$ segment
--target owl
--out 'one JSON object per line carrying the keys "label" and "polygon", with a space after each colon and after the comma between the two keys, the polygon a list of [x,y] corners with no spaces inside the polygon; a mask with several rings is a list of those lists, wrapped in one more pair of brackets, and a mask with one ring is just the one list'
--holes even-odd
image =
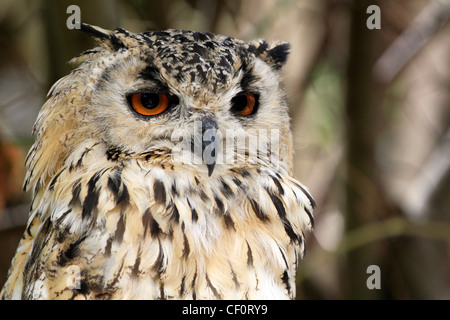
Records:
{"label": "owl", "polygon": [[111,31],[82,23],[81,29],[97,40],[98,46],[79,55],[72,60],[77,66],[70,74],[57,81],[51,88],[32,131],[36,139],[27,156],[24,189],[32,193],[32,201],[28,222],[1,293],[2,299],[294,299],[296,294],[295,274],[304,252],[305,233],[312,228],[315,203],[307,188],[292,177],[292,143],[287,104],[280,73],[289,53],[288,43],[257,40],[248,42],[216,34],[177,30],[133,33],[121,28]]}

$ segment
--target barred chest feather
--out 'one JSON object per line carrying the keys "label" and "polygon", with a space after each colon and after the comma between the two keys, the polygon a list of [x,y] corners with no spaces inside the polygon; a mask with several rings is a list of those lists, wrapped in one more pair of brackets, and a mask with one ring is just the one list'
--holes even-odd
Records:
{"label": "barred chest feather", "polygon": [[3,294],[3,298],[80,299],[280,299],[295,297],[295,273],[304,248],[304,231],[312,227],[313,219],[311,213],[315,203],[303,186],[287,174],[276,172],[272,168],[230,170],[207,178],[194,171],[182,170],[162,164],[155,165],[152,158],[106,158],[105,147],[100,144],[92,144],[85,152],[66,161],[66,165],[45,185],[36,182],[32,211],[28,225],[14,262],[17,266],[10,277],[14,290]]}

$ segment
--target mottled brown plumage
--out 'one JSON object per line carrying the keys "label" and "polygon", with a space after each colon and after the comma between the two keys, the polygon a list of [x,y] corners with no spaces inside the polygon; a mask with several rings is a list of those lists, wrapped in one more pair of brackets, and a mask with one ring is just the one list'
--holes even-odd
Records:
{"label": "mottled brown plumage", "polygon": [[[282,42],[270,43],[263,40],[248,42],[213,34],[173,30],[135,34],[122,29],[111,31],[83,24],[82,29],[97,39],[101,46],[85,52],[73,60],[80,65],[53,86],[33,128],[36,140],[28,155],[25,187],[33,196],[29,220],[1,294],[4,299],[256,299],[266,298],[281,299],[295,297],[295,273],[304,249],[304,232],[312,227],[314,202],[305,187],[292,177],[292,141],[286,103],[278,72],[287,58],[288,45]],[[143,115],[134,108],[134,102],[145,95],[146,111],[166,101],[168,108],[154,116]]]}

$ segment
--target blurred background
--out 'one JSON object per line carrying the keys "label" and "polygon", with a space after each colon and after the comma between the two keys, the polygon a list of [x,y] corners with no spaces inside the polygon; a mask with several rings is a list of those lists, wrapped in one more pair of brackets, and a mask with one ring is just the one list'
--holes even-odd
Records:
{"label": "blurred background", "polygon": [[[450,0],[210,0],[101,0],[97,1],[35,0],[1,0],[0,6],[0,286],[3,285],[10,262],[25,227],[29,206],[29,195],[23,192],[24,158],[33,141],[31,134],[32,125],[51,85],[72,68],[66,63],[75,55],[94,46],[94,42],[81,32],[66,28],[67,7],[75,3],[81,10],[81,21],[110,29],[120,26],[134,32],[171,28],[213,32],[248,40],[259,38],[286,40],[292,44],[291,56],[283,72],[289,103],[295,146],[295,176],[309,187],[317,202],[315,231],[307,237],[307,253],[298,273],[297,292],[298,299],[450,299]],[[380,7],[379,22],[375,11],[366,11],[371,4]],[[378,279],[369,266],[379,266]],[[380,288],[368,289],[367,282]],[[379,29],[367,28],[378,23]]]}

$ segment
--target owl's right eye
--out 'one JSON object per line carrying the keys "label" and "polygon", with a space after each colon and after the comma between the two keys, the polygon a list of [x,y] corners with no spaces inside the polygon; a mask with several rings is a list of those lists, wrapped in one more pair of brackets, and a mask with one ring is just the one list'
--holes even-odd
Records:
{"label": "owl's right eye", "polygon": [[129,96],[128,100],[131,107],[134,111],[141,115],[150,117],[151,116],[155,116],[161,114],[169,108],[173,103],[173,102],[168,96],[164,94],[150,93],[136,93]]}

